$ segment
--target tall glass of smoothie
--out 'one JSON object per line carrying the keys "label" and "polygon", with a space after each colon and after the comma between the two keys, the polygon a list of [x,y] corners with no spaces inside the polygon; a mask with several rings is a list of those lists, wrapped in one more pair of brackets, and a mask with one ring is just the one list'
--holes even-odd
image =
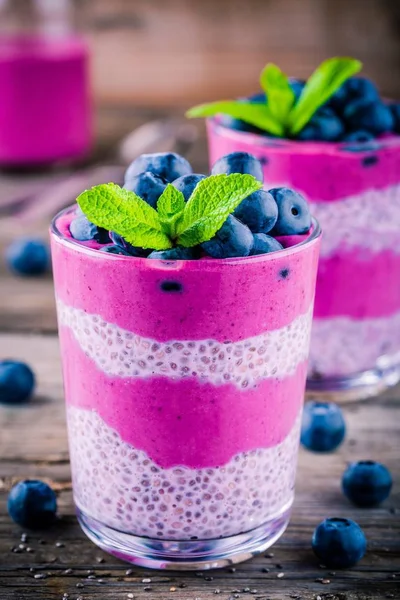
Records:
{"label": "tall glass of smoothie", "polygon": [[312,212],[318,219],[323,230],[317,285],[307,387],[310,393],[333,395],[337,398],[358,398],[373,395],[387,386],[397,383],[400,377],[400,229],[400,136],[389,136],[378,141],[359,143],[334,143],[275,140],[253,133],[238,131],[225,127],[215,119],[208,122],[210,162],[233,151],[251,152],[262,161],[266,187],[287,186],[298,190],[309,200]]}
{"label": "tall glass of smoothie", "polygon": [[287,527],[293,501],[301,415],[303,404],[319,244],[320,228],[315,220],[308,235],[284,239],[281,250],[260,255],[219,259],[204,256],[198,260],[166,260],[114,254],[109,240],[78,241],[71,236],[71,224],[76,218],[76,207],[71,207],[54,218],[51,232],[54,275],[64,379],[74,496],[79,521],[86,534],[103,549],[130,562],[156,568],[213,568],[244,560],[272,545]]}
{"label": "tall glass of smoothie", "polygon": [[46,165],[62,161],[81,159],[89,152],[92,138],[91,107],[89,83],[88,48],[86,42],[73,28],[70,22],[69,2],[44,3],[33,0],[4,0],[0,7],[0,165],[8,167],[30,167]]}
{"label": "tall glass of smoothie", "polygon": [[[331,396],[342,400],[370,396],[400,380],[400,174],[400,105],[390,105],[381,99],[374,84],[365,78],[352,78],[316,113],[295,139],[278,138],[236,119],[220,116],[208,119],[207,126],[211,164],[222,156],[236,151],[249,152],[256,156],[263,165],[265,189],[288,185],[306,197],[323,230],[317,285],[307,387],[310,395]],[[292,81],[294,93],[299,96],[304,86],[304,82]],[[249,102],[261,102],[259,95],[248,99]]]}

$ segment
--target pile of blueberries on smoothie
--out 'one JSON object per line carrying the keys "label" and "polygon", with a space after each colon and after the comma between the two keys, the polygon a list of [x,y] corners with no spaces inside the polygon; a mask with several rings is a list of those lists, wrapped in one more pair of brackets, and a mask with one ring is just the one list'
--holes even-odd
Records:
{"label": "pile of blueberries on smoothie", "polygon": [[[351,77],[315,112],[311,119],[300,132],[293,136],[295,140],[306,141],[349,142],[361,143],[373,140],[383,134],[394,133],[400,134],[400,103],[387,102],[381,97],[375,84],[366,77]],[[271,136],[272,134],[246,122],[228,115],[224,115],[221,120],[222,125],[233,129]],[[297,101],[305,85],[305,81],[297,79],[290,79],[290,84]],[[260,92],[242,100],[245,102],[257,104],[267,102],[265,92]]]}
{"label": "pile of blueberries on smoothie", "polygon": [[[222,226],[212,238],[192,247],[176,246],[166,250],[156,251],[132,245],[116,232],[106,230],[91,223],[84,214],[80,213],[70,223],[70,232],[72,237],[81,242],[88,242],[93,240],[102,245],[100,251],[122,255],[165,260],[187,260],[203,258],[218,258],[243,257],[263,254],[280,250],[284,247],[282,237],[307,234],[311,226],[311,217],[307,202],[300,194],[288,188],[281,187],[268,190],[260,189],[247,196],[227,218]],[[182,195],[187,203],[201,180],[206,179],[206,175],[193,173],[191,165],[184,157],[174,153],[143,154],[131,163],[126,172],[124,188],[134,193],[156,210],[158,200],[170,182]],[[262,164],[253,155],[243,152],[235,152],[219,159],[212,168],[211,177],[222,174],[229,175],[235,173],[251,175],[260,182],[264,182]]]}

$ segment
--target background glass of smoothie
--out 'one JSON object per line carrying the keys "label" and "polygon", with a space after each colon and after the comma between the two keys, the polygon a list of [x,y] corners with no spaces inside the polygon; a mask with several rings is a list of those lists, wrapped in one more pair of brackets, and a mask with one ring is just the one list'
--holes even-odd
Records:
{"label": "background glass of smoothie", "polygon": [[29,167],[48,164],[63,160],[80,158],[88,153],[91,143],[91,109],[88,66],[88,49],[84,40],[73,29],[71,21],[71,7],[69,2],[43,2],[32,0],[8,0],[0,3],[0,164],[9,167]]}
{"label": "background glass of smoothie", "polygon": [[207,124],[211,165],[223,155],[236,151],[246,151],[257,157],[263,164],[265,188],[287,186],[297,190],[307,198],[311,205],[311,211],[319,220],[323,232],[318,273],[307,388],[310,393],[334,395],[338,398],[367,397],[399,381],[400,375],[400,136],[392,135],[362,143],[291,141],[232,129],[222,125],[218,118],[208,120]]}
{"label": "background glass of smoothie", "polygon": [[278,252],[245,258],[166,261],[115,255],[99,251],[96,242],[77,242],[71,238],[68,227],[77,210],[71,207],[57,216],[52,225],[52,253],[66,400],[74,496],[79,521],[86,534],[103,549],[130,562],[157,568],[212,568],[244,560],[270,546],[280,537],[288,523],[293,498],[301,416],[305,384],[319,245],[319,227],[315,221],[310,235],[286,240],[288,247]]}

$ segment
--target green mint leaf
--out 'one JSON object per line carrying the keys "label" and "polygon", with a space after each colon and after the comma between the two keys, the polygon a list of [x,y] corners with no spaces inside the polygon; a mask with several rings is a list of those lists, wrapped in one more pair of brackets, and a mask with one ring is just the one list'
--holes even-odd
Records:
{"label": "green mint leaf", "polygon": [[122,236],[131,244],[138,247],[162,250],[171,248],[173,244],[165,233],[158,213],[139,196],[113,183],[96,186],[83,192],[77,199],[79,206],[90,221],[98,226],[117,233]]}
{"label": "green mint leaf", "polygon": [[226,219],[245,198],[262,187],[261,183],[252,176],[247,174],[220,174],[211,176],[200,181],[186,204],[183,215],[178,224],[177,233],[177,244],[187,247],[191,247],[208,240],[220,229]]}
{"label": "green mint leaf", "polygon": [[157,202],[157,210],[160,217],[169,219],[171,217],[183,211],[185,204],[185,200],[183,194],[178,190],[171,184],[169,183],[164,190]]}
{"label": "green mint leaf", "polygon": [[347,79],[360,71],[362,67],[362,63],[356,59],[344,57],[334,57],[323,62],[314,72],[307,81],[300,97],[289,115],[288,122],[289,132],[293,135],[297,134],[310,120],[319,107],[323,105],[339,88]]}
{"label": "green mint leaf", "polygon": [[167,236],[173,239],[176,237],[176,226],[178,221],[182,215],[185,204],[185,199],[182,193],[169,183],[164,190],[157,202],[157,209],[163,228],[163,229]]}
{"label": "green mint leaf", "polygon": [[260,78],[260,83],[262,88],[265,92],[268,100],[268,106],[271,113],[280,124],[285,125],[288,115],[294,104],[295,100],[295,96],[287,77],[275,64],[269,63],[265,67],[261,73]]}
{"label": "green mint leaf", "polygon": [[235,118],[240,119],[249,124],[257,127],[265,131],[274,135],[280,136],[284,136],[284,129],[281,123],[276,120],[266,104],[258,104],[249,102],[237,101],[219,101],[205,104],[194,106],[186,112],[186,116],[190,118],[214,116],[218,114],[226,114]]}

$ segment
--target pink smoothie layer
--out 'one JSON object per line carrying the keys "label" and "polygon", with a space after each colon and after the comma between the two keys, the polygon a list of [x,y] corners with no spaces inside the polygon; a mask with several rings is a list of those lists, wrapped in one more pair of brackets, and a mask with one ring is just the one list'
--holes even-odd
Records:
{"label": "pink smoothie layer", "polygon": [[201,382],[193,377],[175,380],[165,377],[149,377],[144,379],[111,377],[99,370],[94,363],[80,348],[68,328],[61,327],[60,331],[66,400],[68,404],[81,408],[95,410],[107,425],[117,431],[123,440],[137,449],[144,451],[161,468],[183,465],[193,468],[215,467],[226,463],[239,452],[274,446],[283,441],[289,434],[302,405],[306,371],[306,362],[299,364],[294,373],[282,379],[269,378],[262,381],[253,389],[241,390],[230,384],[218,386]]}
{"label": "pink smoothie layer", "polygon": [[[211,338],[222,342],[240,340],[288,325],[299,315],[308,312],[314,296],[314,279],[309,275],[315,272],[318,258],[317,242],[309,244],[309,250],[302,251],[301,244],[280,252],[252,258],[169,262],[101,254],[78,243],[69,244],[67,252],[66,242],[58,241],[53,244],[54,275],[57,297],[65,304],[100,316],[106,321],[143,336],[160,341],[181,339],[198,340]],[[163,282],[177,282],[183,288],[177,293],[167,293],[160,288]],[[68,213],[59,223],[60,232],[70,238],[67,226],[74,214]]]}
{"label": "pink smoothie layer", "polygon": [[91,121],[88,83],[87,60],[87,49],[81,38],[69,37],[43,37],[21,38],[8,37],[0,39],[0,163],[8,165],[27,165],[45,163],[61,159],[81,156],[89,150],[91,137]]}
{"label": "pink smoothie layer", "polygon": [[347,316],[354,319],[359,319],[383,317],[400,312],[400,255],[387,250],[374,255],[363,249],[356,249],[320,259],[317,280],[317,293],[314,312],[315,318],[327,318],[335,316]]}
{"label": "pink smoothie layer", "polygon": [[363,192],[371,188],[380,189],[400,183],[400,136],[392,136],[370,142],[364,145],[358,145],[361,151],[356,152],[345,149],[357,147],[357,144],[310,142],[296,142],[236,131],[219,125],[217,120],[213,119],[208,121],[210,163],[212,164],[220,157],[235,151],[250,152],[262,161],[266,188],[286,185],[303,193],[312,201],[334,201]]}

